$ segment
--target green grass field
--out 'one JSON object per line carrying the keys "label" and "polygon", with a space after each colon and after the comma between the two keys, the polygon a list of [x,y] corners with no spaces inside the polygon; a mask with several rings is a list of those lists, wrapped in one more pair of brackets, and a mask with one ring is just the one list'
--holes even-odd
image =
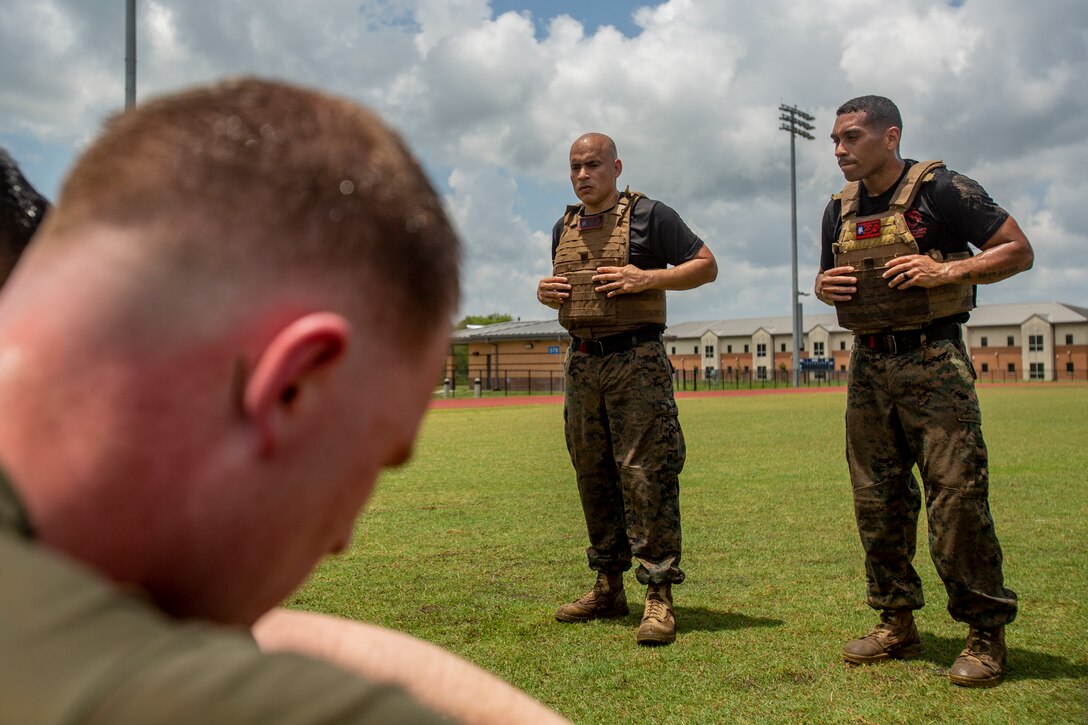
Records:
{"label": "green grass field", "polygon": [[995,690],[962,689],[948,683],[947,669],[962,647],[967,628],[951,620],[921,533],[917,566],[926,585],[927,605],[917,616],[926,651],[919,659],[851,669],[842,664],[841,645],[871,628],[876,615],[864,605],[863,557],[854,527],[843,445],[844,393],[680,399],[681,419],[688,443],[688,461],[680,482],[687,582],[675,589],[679,633],[674,646],[642,649],[633,642],[644,590],[627,574],[631,615],[624,619],[569,626],[553,621],[556,606],[583,593],[593,579],[585,564],[585,532],[573,476],[563,443],[561,407],[552,405],[430,411],[412,464],[384,476],[347,553],[327,561],[291,605],[373,622],[433,641],[498,674],[579,723],[835,722],[858,723],[1086,723],[1088,715],[1088,385],[987,386],[980,389],[991,468],[991,505],[1005,554],[1006,583],[1021,595],[1020,617],[1009,629],[1009,677]]}

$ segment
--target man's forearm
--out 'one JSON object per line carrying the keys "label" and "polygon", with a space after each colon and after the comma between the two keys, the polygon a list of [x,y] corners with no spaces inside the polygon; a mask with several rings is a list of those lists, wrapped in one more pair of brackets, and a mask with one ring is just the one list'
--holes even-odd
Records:
{"label": "man's forearm", "polygon": [[704,245],[695,257],[671,268],[652,270],[652,281],[650,286],[655,289],[680,291],[697,288],[716,279],[718,270],[716,260]]}
{"label": "man's forearm", "polygon": [[1006,279],[1031,268],[1034,260],[1034,254],[1030,244],[1014,218],[1010,216],[994,236],[982,245],[980,254],[973,257],[948,263],[948,277],[952,283],[969,284],[988,284]]}
{"label": "man's forearm", "polygon": [[964,284],[989,284],[1003,280],[1031,268],[1033,261],[1033,256],[1026,259],[1016,249],[1007,249],[1003,246],[985,250],[972,258],[949,263],[949,276],[952,281]]}
{"label": "man's forearm", "polygon": [[465,723],[564,723],[568,721],[503,680],[441,648],[408,635],[372,625],[317,614],[277,609],[267,614],[253,626],[253,635],[263,651],[290,651],[323,660],[373,681],[397,685],[405,689],[426,706]]}

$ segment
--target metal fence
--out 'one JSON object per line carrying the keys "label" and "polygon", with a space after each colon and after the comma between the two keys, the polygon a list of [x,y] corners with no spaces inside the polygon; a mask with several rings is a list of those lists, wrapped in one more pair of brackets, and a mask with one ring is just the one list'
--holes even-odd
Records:
{"label": "metal fence", "polygon": [[[440,393],[445,397],[457,398],[483,396],[559,395],[566,391],[563,371],[547,370],[509,369],[488,374],[463,373],[442,380]],[[703,370],[696,368],[688,370],[674,370],[673,379],[675,391],[708,391],[789,388],[792,384],[792,371],[780,369],[767,370],[765,374],[749,371],[714,371],[710,376]],[[815,371],[801,370],[800,375],[800,387],[838,387],[847,385],[848,372],[840,370]],[[1025,381],[1020,372],[989,371],[978,373],[977,381],[981,383],[996,383],[1047,382],[1042,380]],[[1088,371],[1061,371],[1055,374],[1055,382],[1088,382]]]}
{"label": "metal fence", "polygon": [[[1048,382],[1042,378],[1025,380],[1022,372],[992,371],[977,372],[977,381],[990,383],[1036,382],[1041,383]],[[1088,382],[1088,370],[1072,371],[1062,370],[1054,373],[1053,382]]]}
{"label": "metal fence", "polygon": [[[555,395],[565,393],[565,380],[563,371],[519,370],[499,370],[491,375],[467,373],[446,378],[441,385],[444,397],[467,397],[479,395]],[[674,390],[681,391],[779,388],[790,388],[792,379],[790,372],[781,370],[767,371],[766,376],[761,377],[751,372],[722,373],[708,376],[701,369],[675,370],[673,374]],[[802,371],[801,376],[801,385],[807,387],[829,387],[846,385],[846,373],[839,371]]]}
{"label": "metal fence", "polygon": [[565,393],[564,375],[563,371],[517,370],[501,370],[489,375],[487,373],[475,374],[471,371],[446,378],[443,382],[443,389],[446,397],[463,397],[479,395],[553,395]]}
{"label": "metal fence", "polygon": [[[675,390],[682,391],[787,388],[792,386],[792,371],[787,369],[769,369],[764,372],[742,371],[713,371],[708,375],[702,370],[695,368],[690,370],[676,370],[673,375]],[[847,375],[846,371],[825,370],[817,371],[801,370],[799,376],[800,387],[829,387],[842,386],[846,384]]]}

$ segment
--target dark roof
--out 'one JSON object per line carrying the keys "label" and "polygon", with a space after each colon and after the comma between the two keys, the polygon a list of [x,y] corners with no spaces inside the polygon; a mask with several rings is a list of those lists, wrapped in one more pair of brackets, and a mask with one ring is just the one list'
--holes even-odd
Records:
{"label": "dark roof", "polygon": [[465,343],[471,341],[535,339],[549,338],[562,339],[570,336],[556,319],[545,321],[513,321],[453,331],[451,338],[452,343]]}

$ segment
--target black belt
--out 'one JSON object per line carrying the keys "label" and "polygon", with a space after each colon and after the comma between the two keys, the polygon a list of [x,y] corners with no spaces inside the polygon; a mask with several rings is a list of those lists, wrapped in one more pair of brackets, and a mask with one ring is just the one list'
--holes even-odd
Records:
{"label": "black belt", "polygon": [[661,332],[654,330],[643,330],[606,336],[594,339],[585,339],[572,336],[572,346],[576,351],[596,356],[601,356],[630,349],[646,342],[661,341]]}
{"label": "black belt", "polygon": [[876,334],[865,334],[857,335],[858,344],[873,350],[894,355],[902,354],[919,348],[928,342],[940,340],[959,340],[961,336],[960,325],[955,323],[944,323],[917,330],[909,330]]}

